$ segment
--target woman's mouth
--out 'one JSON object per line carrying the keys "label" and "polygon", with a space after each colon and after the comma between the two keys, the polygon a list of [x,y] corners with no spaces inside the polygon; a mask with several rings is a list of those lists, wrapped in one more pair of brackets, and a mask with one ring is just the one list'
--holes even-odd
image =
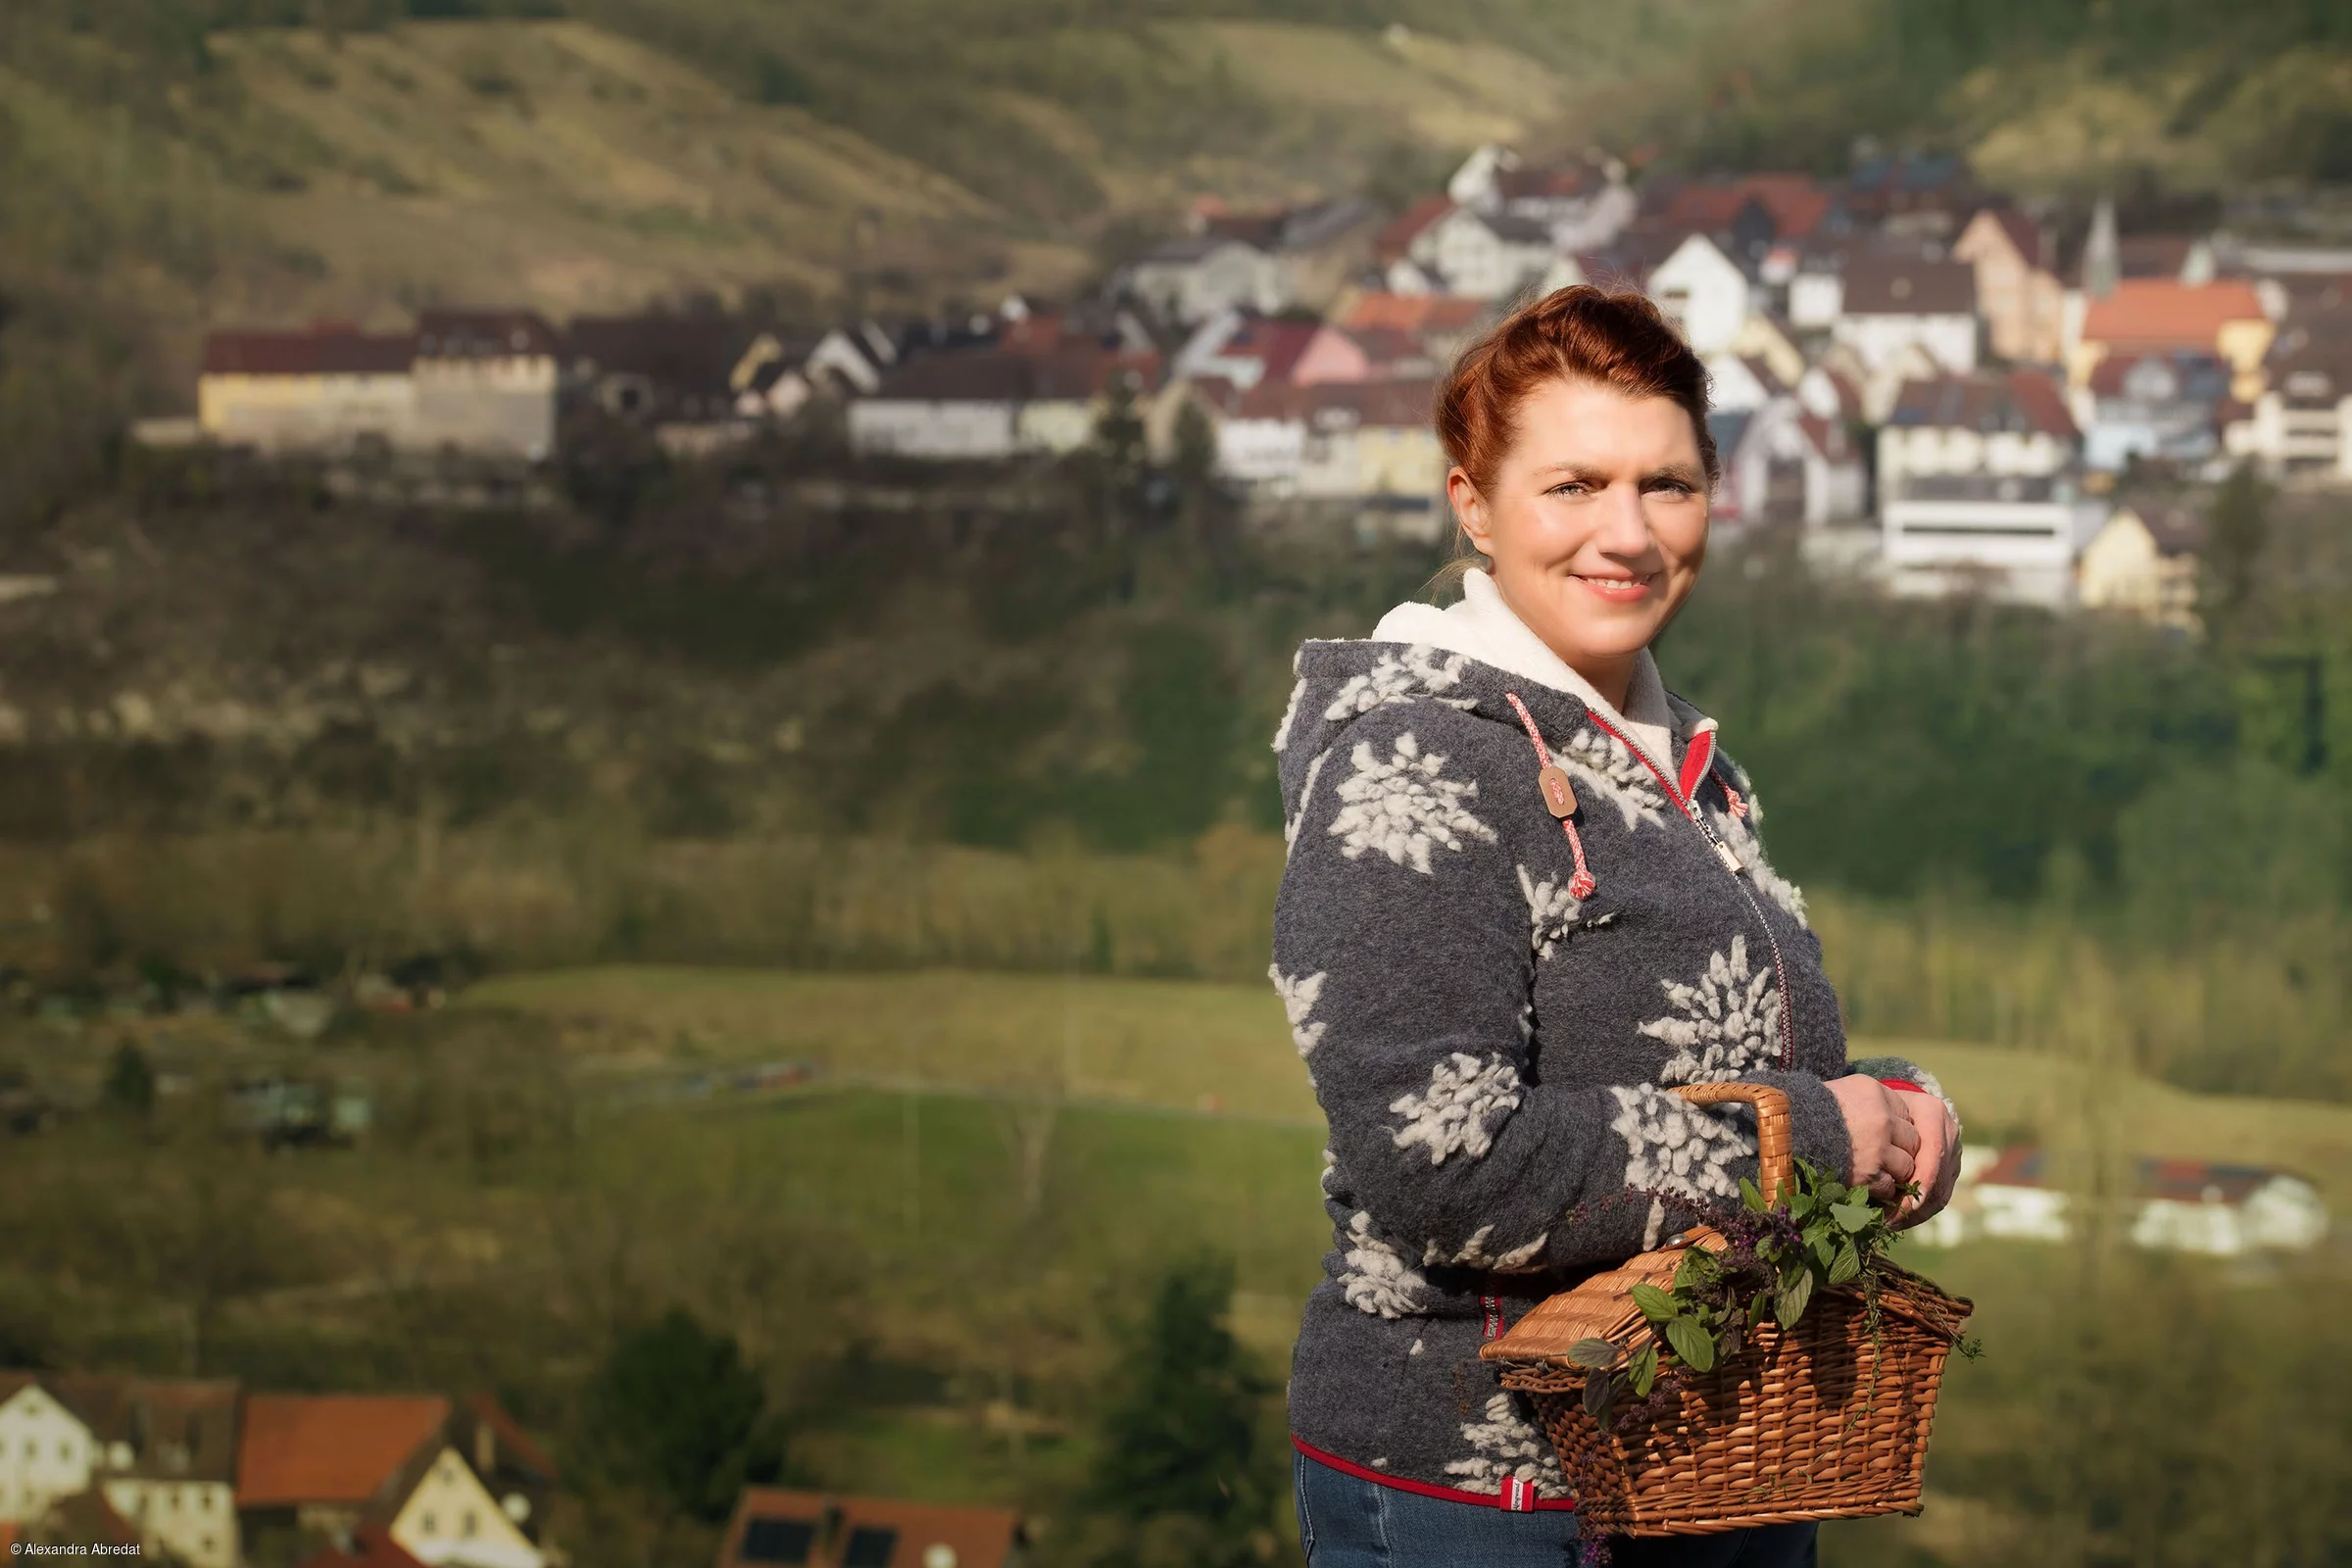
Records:
{"label": "woman's mouth", "polygon": [[1639,601],[1648,594],[1653,579],[1649,577],[1618,576],[1601,576],[1578,573],[1574,575],[1576,580],[1597,596],[1609,602],[1628,603]]}

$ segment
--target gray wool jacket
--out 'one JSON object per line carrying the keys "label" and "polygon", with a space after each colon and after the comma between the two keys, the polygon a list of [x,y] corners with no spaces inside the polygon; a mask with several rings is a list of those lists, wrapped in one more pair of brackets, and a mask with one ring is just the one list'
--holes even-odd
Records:
{"label": "gray wool jacket", "polygon": [[[1763,815],[1747,777],[1716,749],[1713,722],[1663,691],[1646,660],[1626,715],[1613,710],[1512,615],[1483,574],[1472,572],[1461,606],[1399,606],[1370,640],[1303,644],[1289,711],[1276,738],[1290,856],[1277,906],[1272,975],[1330,1127],[1323,1189],[1336,1239],[1304,1315],[1289,1386],[1293,1434],[1303,1451],[1370,1479],[1513,1508],[1570,1506],[1557,1462],[1522,1398],[1503,1392],[1479,1347],[1546,1297],[1738,1200],[1738,1179],[1756,1170],[1752,1113],[1688,1105],[1668,1086],[1737,1079],[1774,1084],[1790,1096],[1797,1154],[1843,1174],[1851,1147],[1827,1081],[1854,1070],[1940,1091],[1921,1068],[1889,1057],[1849,1063],[1838,1010],[1799,891],[1773,871],[1757,833]],[[1511,702],[1514,694],[1574,788],[1573,839],[1540,793],[1538,747]]]}

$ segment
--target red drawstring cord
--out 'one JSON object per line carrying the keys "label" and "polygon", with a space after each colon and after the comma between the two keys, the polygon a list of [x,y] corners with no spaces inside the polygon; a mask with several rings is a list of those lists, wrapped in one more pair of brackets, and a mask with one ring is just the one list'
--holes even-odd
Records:
{"label": "red drawstring cord", "polygon": [[[1589,869],[1581,838],[1572,817],[1561,817],[1560,821],[1573,855],[1575,870],[1568,888],[1571,896],[1580,901],[1590,898],[1597,889],[1596,879]],[[1506,693],[1506,698],[1524,726],[1538,756],[1540,768],[1554,766],[1553,760],[1531,714],[1515,693]]]}
{"label": "red drawstring cord", "polygon": [[1739,792],[1727,783],[1723,787],[1727,797],[1730,813],[1735,819],[1744,819],[1748,813],[1748,807]]}

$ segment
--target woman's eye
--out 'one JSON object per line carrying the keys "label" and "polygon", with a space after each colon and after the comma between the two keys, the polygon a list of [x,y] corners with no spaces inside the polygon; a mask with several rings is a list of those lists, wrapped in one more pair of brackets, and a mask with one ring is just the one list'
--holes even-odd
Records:
{"label": "woman's eye", "polygon": [[1583,496],[1591,493],[1588,486],[1578,481],[1566,481],[1551,488],[1547,493],[1552,495],[1575,496]]}

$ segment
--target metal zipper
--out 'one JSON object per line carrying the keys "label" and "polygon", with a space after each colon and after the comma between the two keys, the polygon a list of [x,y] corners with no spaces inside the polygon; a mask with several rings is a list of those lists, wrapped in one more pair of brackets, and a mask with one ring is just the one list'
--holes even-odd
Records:
{"label": "metal zipper", "polygon": [[1738,857],[1639,745],[1632,741],[1588,708],[1587,716],[1640,760],[1682,813],[1702,835],[1742,895],[1765,937],[1772,954],[1778,994],[1781,1002],[1782,1066],[1785,1070],[1794,1067],[1793,1005],[1783,955],[1770,922],[1755,900],[1751,877]]}

